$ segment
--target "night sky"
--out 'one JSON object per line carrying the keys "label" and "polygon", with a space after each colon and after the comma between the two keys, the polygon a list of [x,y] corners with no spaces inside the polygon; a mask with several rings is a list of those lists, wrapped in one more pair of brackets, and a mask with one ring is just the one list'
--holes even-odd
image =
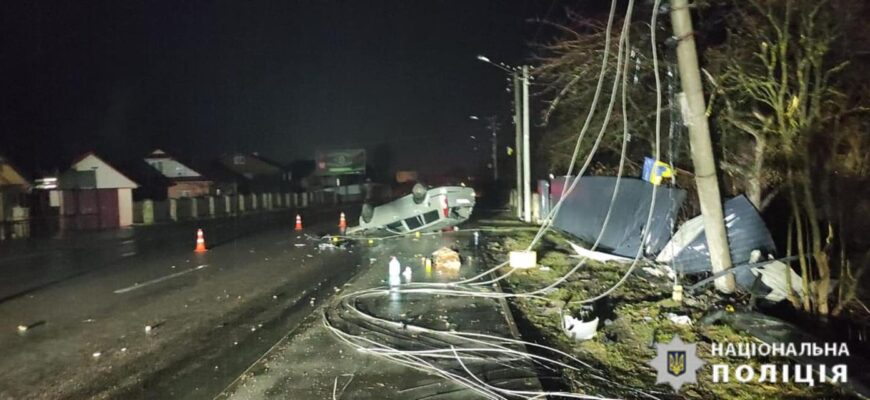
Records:
{"label": "night sky", "polygon": [[529,20],[561,12],[560,1],[435,0],[353,1],[108,1],[23,1],[3,3],[0,13],[0,128],[2,132],[0,151],[31,172],[67,167],[73,156],[92,149],[117,157],[134,157],[158,146],[187,159],[206,159],[226,152],[257,152],[282,162],[312,157],[315,149],[376,146],[387,141],[395,157],[394,167],[438,171],[453,165],[474,165],[467,136],[483,132],[483,125],[467,119],[469,115],[500,115],[504,140],[512,140],[511,108],[505,73],[474,59],[478,53],[516,65],[529,58],[531,41],[541,40],[542,28]]}

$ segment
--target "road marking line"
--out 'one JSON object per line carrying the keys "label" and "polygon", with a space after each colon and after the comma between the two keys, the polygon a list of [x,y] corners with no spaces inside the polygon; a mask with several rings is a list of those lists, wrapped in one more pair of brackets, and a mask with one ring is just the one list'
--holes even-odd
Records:
{"label": "road marking line", "polygon": [[132,256],[138,254],[134,251],[132,252],[123,253],[121,256],[123,257],[127,257]]}
{"label": "road marking line", "polygon": [[182,271],[168,275],[155,279],[142,283],[138,283],[132,286],[120,289],[114,291],[115,294],[121,294],[142,288],[142,287],[158,283],[190,273],[204,268],[208,266],[207,263],[188,270]]}

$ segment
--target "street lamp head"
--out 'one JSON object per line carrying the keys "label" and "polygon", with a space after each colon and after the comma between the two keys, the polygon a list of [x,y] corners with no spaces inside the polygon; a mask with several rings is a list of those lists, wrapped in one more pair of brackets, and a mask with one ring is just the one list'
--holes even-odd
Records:
{"label": "street lamp head", "polygon": [[491,63],[490,59],[488,57],[479,54],[476,58],[480,61],[484,62]]}
{"label": "street lamp head", "polygon": [[479,120],[479,118],[475,115],[471,115],[470,114],[469,119],[474,120]]}

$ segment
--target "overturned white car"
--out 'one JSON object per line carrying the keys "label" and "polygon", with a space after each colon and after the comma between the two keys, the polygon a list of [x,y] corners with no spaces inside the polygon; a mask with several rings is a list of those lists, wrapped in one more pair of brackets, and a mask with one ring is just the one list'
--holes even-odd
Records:
{"label": "overturned white car", "polygon": [[378,206],[364,204],[358,226],[348,228],[347,233],[351,234],[363,231],[377,231],[381,230],[392,233],[406,233],[420,231],[433,231],[451,227],[461,223],[469,218],[475,204],[475,194],[473,189],[467,187],[453,186],[448,186],[426,189],[422,184],[418,184],[412,189],[412,193],[388,203]]}

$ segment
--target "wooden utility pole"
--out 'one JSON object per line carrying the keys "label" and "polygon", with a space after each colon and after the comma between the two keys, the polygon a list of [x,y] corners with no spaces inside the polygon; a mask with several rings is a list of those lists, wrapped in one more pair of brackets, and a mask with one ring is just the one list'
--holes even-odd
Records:
{"label": "wooden utility pole", "polygon": [[[724,271],[732,267],[716,170],[711,141],[704,97],[688,0],[672,0],[670,13],[674,35],[678,41],[676,52],[682,88],[686,100],[682,105],[686,123],[688,127],[696,183],[713,274]],[[735,282],[733,274],[726,274],[715,280],[715,288],[724,293],[733,293],[735,289]]]}

